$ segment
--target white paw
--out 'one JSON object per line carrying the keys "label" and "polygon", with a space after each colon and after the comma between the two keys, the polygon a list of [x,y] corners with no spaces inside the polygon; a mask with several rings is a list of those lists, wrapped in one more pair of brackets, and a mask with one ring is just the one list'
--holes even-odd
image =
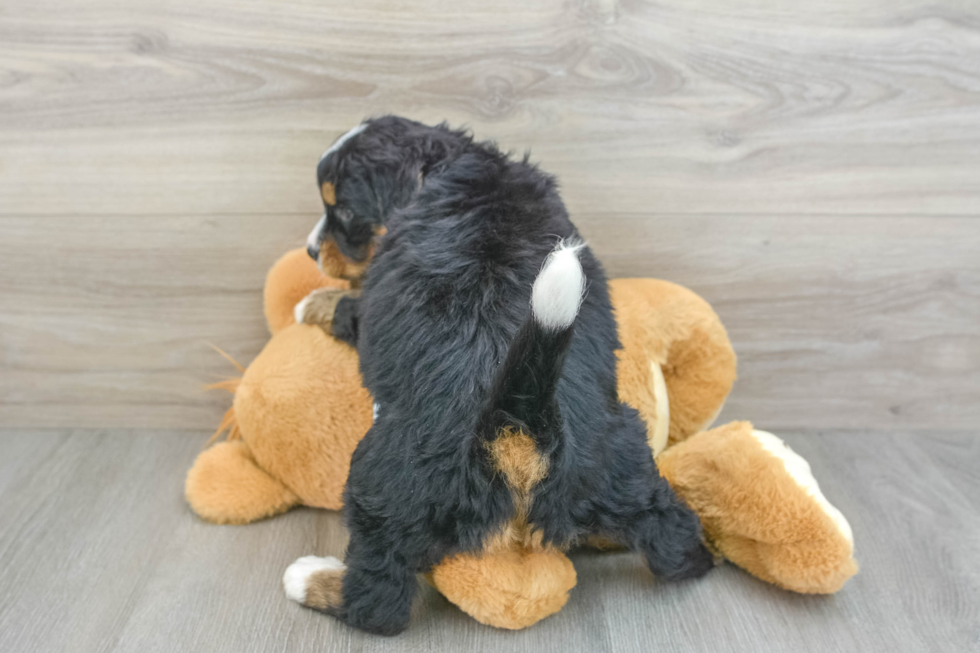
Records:
{"label": "white paw", "polygon": [[294,306],[294,317],[297,324],[304,324],[304,317],[306,308],[310,301],[314,293],[311,293]]}
{"label": "white paw", "polygon": [[316,572],[323,570],[343,570],[347,568],[339,559],[332,557],[305,556],[298,559],[289,566],[283,575],[283,587],[288,598],[301,604],[305,604],[309,577]]}

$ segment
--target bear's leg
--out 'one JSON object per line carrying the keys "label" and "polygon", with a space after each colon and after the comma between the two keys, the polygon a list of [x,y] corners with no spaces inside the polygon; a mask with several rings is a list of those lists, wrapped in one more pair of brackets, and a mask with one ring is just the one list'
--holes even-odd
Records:
{"label": "bear's leg", "polygon": [[188,473],[185,484],[185,495],[192,508],[202,519],[219,524],[243,524],[280,514],[299,504],[299,497],[257,465],[245,443],[241,441],[219,443],[201,453]]}

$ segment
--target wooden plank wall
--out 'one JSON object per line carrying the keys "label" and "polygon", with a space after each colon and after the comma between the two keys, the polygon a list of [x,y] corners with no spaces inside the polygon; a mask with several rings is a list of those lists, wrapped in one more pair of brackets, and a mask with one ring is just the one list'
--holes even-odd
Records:
{"label": "wooden plank wall", "polygon": [[0,425],[10,427],[105,427],[212,428],[228,400],[200,389],[231,370],[206,344],[215,343],[247,363],[266,339],[259,303],[264,271],[285,248],[300,244],[319,213],[313,170],[321,150],[364,115],[396,112],[426,121],[450,120],[518,151],[529,148],[543,167],[559,176],[572,215],[614,276],[657,276],[685,284],[710,299],[728,326],[740,358],[740,379],[724,413],[769,428],[966,428],[980,425],[980,10],[975,0],[831,0],[819,3],[719,0],[430,2],[269,0],[71,1],[9,0],[0,13]]}

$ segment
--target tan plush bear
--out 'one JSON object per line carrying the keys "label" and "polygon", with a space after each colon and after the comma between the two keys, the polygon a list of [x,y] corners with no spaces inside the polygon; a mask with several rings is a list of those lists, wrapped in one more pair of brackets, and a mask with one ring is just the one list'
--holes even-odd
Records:
{"label": "tan plush bear", "polygon": [[[837,591],[856,570],[850,529],[842,515],[824,499],[805,462],[775,437],[741,421],[704,432],[718,414],[735,380],[735,357],[723,326],[709,305],[694,293],[668,282],[648,279],[618,279],[609,284],[623,348],[618,354],[618,388],[621,399],[638,410],[648,427],[649,442],[663,476],[702,519],[708,544],[720,555],[767,582],[799,592],[824,593]],[[265,289],[265,313],[273,337],[240,378],[218,386],[234,391],[234,402],[218,432],[229,430],[229,438],[202,452],[187,475],[185,497],[198,515],[214,523],[242,524],[278,514],[298,505],[340,510],[351,454],[372,423],[372,399],[361,383],[356,351],[316,326],[296,323],[293,308],[313,290],[337,294],[350,288],[348,282],[324,276],[302,249],[287,253],[269,272]],[[532,542],[509,541],[478,555],[459,554],[440,562],[427,577],[448,599],[482,623],[510,629],[524,628],[561,609],[576,581],[575,569],[563,552]]]}

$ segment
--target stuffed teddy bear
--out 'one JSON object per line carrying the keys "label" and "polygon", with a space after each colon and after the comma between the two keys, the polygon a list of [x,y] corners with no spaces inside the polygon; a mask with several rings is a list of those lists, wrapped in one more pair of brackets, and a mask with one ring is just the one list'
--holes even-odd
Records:
{"label": "stuffed teddy bear", "polygon": [[[648,427],[648,439],[662,475],[701,518],[707,543],[716,553],[763,580],[802,593],[834,593],[857,571],[850,528],[842,515],[823,496],[805,461],[773,435],[753,429],[749,422],[737,422],[709,430],[735,380],[736,358],[721,322],[706,301],[680,286],[652,279],[616,279],[609,286],[623,348],[618,354],[618,389],[621,400],[636,408]],[[194,512],[213,523],[242,524],[276,515],[299,505],[339,510],[352,452],[373,422],[372,399],[361,383],[356,350],[313,325],[297,323],[293,311],[311,292],[346,293],[350,282],[325,276],[302,249],[284,255],[268,273],[264,294],[265,314],[272,338],[240,378],[216,385],[234,393],[234,401],[215,435],[228,430],[228,439],[201,452],[187,476],[184,493]],[[435,566],[426,578],[449,600],[482,623],[508,629],[524,628],[561,609],[576,581],[575,569],[564,554],[553,549],[518,548],[491,553],[454,555]]]}

